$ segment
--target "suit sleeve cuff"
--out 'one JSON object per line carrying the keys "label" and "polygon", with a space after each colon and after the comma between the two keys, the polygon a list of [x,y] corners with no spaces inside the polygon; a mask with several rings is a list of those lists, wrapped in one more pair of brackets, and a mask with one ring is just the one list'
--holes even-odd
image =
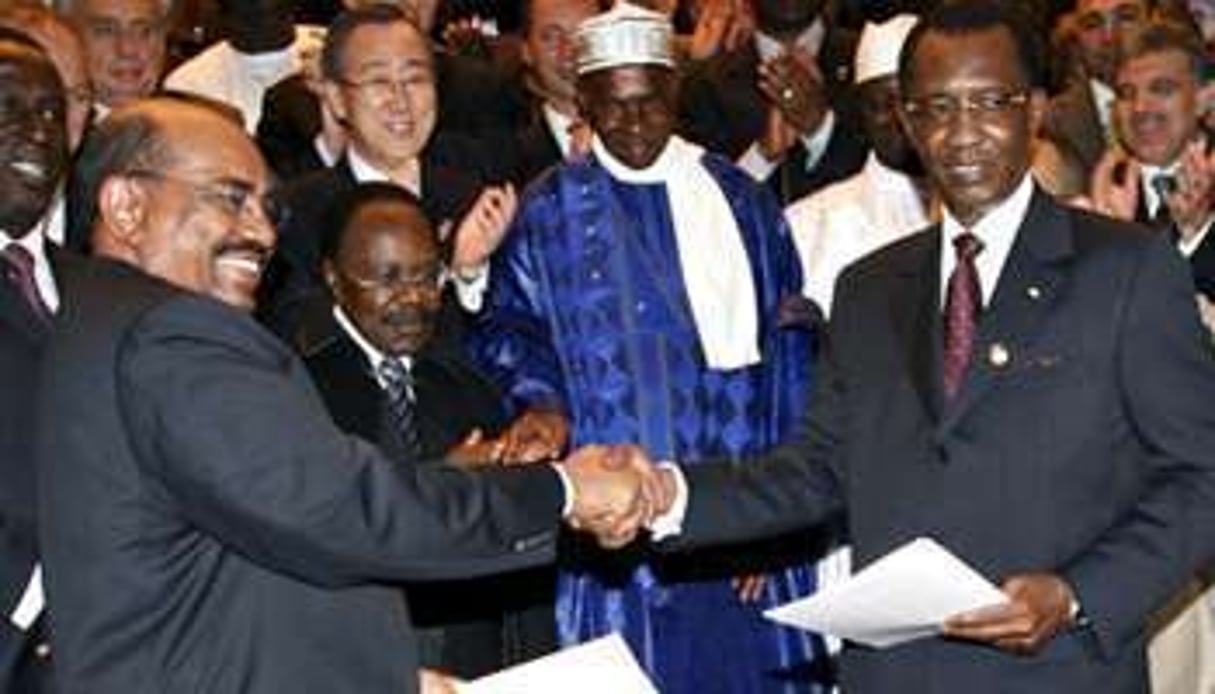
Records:
{"label": "suit sleeve cuff", "polygon": [[651,534],[651,539],[656,542],[672,537],[678,536],[682,531],[683,521],[686,515],[689,497],[689,491],[686,479],[680,467],[669,461],[661,461],[656,467],[662,470],[670,471],[675,482],[676,490],[675,498],[667,512],[654,518],[647,526]]}

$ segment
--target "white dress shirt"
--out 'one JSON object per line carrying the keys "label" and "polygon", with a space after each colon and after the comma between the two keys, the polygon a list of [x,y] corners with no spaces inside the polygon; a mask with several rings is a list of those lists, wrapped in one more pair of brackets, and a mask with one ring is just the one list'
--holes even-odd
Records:
{"label": "white dress shirt", "polygon": [[804,278],[803,294],[817,304],[829,316],[837,276],[850,264],[877,249],[927,226],[929,217],[923,198],[910,177],[883,165],[872,152],[861,172],[797,201],[786,209],[786,214],[801,261]]}

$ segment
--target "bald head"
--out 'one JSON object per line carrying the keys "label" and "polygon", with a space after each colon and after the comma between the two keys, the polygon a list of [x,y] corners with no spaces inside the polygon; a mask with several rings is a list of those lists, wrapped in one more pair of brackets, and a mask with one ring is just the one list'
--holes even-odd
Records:
{"label": "bald head", "polygon": [[116,111],[85,141],[72,193],[91,202],[84,215],[91,228],[94,253],[127,262],[173,284],[241,308],[252,308],[257,285],[274,244],[273,216],[267,202],[268,172],[259,152],[240,126],[207,104],[161,98],[144,101]]}

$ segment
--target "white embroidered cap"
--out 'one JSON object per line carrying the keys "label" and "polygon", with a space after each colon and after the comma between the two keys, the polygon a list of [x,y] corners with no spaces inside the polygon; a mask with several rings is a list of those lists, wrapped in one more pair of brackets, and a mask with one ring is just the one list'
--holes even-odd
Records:
{"label": "white embroidered cap", "polygon": [[610,11],[591,17],[580,24],[576,31],[576,71],[580,75],[609,68],[627,65],[651,65],[674,66],[673,31],[671,23],[665,15],[624,2],[618,2]]}
{"label": "white embroidered cap", "polygon": [[900,53],[908,34],[918,21],[918,17],[911,14],[898,14],[881,23],[867,22],[864,27],[856,51],[854,76],[857,84],[873,79],[897,74]]}

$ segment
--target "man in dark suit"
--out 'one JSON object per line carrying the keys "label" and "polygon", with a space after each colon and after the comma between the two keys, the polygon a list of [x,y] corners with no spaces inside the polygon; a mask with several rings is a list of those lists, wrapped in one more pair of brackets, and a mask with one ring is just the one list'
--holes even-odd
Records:
{"label": "man in dark suit", "polygon": [[0,658],[0,691],[18,693],[49,691],[48,649],[41,639],[42,586],[39,576],[32,427],[37,367],[47,340],[51,312],[58,304],[58,294],[50,261],[51,253],[44,234],[45,219],[67,159],[66,104],[63,86],[50,59],[28,37],[0,28],[0,99],[5,105],[0,111],[0,385],[0,539]]}
{"label": "man in dark suit", "polygon": [[[334,299],[296,334],[296,345],[337,425],[345,431],[377,443],[401,465],[444,459],[454,464],[521,463],[555,459],[563,450],[566,436],[546,442],[528,434],[541,413],[527,412],[509,426],[501,393],[456,349],[435,334],[446,329],[439,319],[445,281],[438,240],[417,199],[403,189],[383,183],[361,184],[338,205],[341,212],[323,235],[322,251],[325,278]],[[419,642],[420,664],[463,677],[477,677],[517,661],[541,655],[555,648],[552,571],[547,568],[486,579],[409,585],[406,590],[415,624],[423,628]],[[403,422],[394,409],[394,386],[388,363],[399,363],[407,376],[411,415]]]}
{"label": "man in dark suit", "polygon": [[1190,264],[1197,292],[1215,301],[1215,236],[1210,231],[1215,222],[1215,155],[1210,154],[1210,140],[1201,127],[1202,104],[1200,94],[1205,51],[1198,34],[1188,27],[1161,21],[1147,23],[1133,39],[1124,43],[1113,81],[1120,96],[1114,106],[1114,115],[1125,149],[1112,150],[1095,172],[1091,186],[1096,207],[1109,214],[1150,224],[1171,238]]}
{"label": "man in dark suit", "polygon": [[[296,328],[299,305],[321,290],[319,242],[334,201],[361,182],[386,181],[408,189],[420,198],[437,225],[454,225],[467,217],[476,218],[488,209],[513,208],[515,195],[509,189],[489,188],[478,198],[481,181],[476,172],[458,165],[462,149],[431,142],[436,122],[434,61],[426,38],[396,7],[374,6],[341,14],[330,29],[321,57],[324,98],[333,115],[345,126],[348,141],[345,156],[335,167],[301,179],[286,189],[282,196],[292,211],[290,222],[281,231],[280,244],[269,281],[264,285],[259,306],[264,319],[282,333]],[[496,242],[469,257],[463,252],[470,237],[453,234],[456,249],[451,263],[461,278],[480,270]]]}
{"label": "man in dark suit", "polygon": [[908,38],[899,67],[905,124],[945,204],[943,223],[864,258],[845,272],[838,284],[816,391],[800,439],[755,465],[688,467],[684,494],[657,527],[665,532],[685,502],[682,533],[684,543],[736,541],[818,519],[833,509],[846,508],[857,565],[862,567],[917,536],[932,536],[1003,588],[1008,603],[949,618],[940,636],[878,650],[848,644],[841,658],[841,686],[848,692],[1146,692],[1144,622],[1149,612],[1181,585],[1198,561],[1194,537],[1215,507],[1215,428],[1211,416],[1215,362],[1195,311],[1190,281],[1182,261],[1164,240],[1123,223],[1060,206],[1036,188],[1028,173],[1031,138],[1043,107],[1030,40],[996,4],[969,2],[947,5],[927,16]]}
{"label": "man in dark suit", "polygon": [[784,205],[859,171],[867,152],[848,99],[855,35],[830,25],[819,15],[824,3],[817,0],[751,0],[758,27],[754,40],[743,43],[738,49],[716,55],[690,71],[681,90],[682,132],[691,140],[733,158],[757,179],[768,183]]}
{"label": "man in dark suit", "polygon": [[275,240],[266,201],[268,170],[240,125],[201,104],[155,98],[113,113],[86,139],[71,191],[86,202],[97,260],[63,268],[63,303],[44,362],[36,428],[40,531],[52,618],[57,683],[66,694],[156,692],[415,692],[417,679],[410,618],[391,581],[470,577],[547,562],[564,504],[574,522],[645,512],[637,468],[604,464],[601,448],[582,451],[561,464],[469,472],[438,465],[402,466],[335,428],[298,358],[248,315],[262,267]]}

